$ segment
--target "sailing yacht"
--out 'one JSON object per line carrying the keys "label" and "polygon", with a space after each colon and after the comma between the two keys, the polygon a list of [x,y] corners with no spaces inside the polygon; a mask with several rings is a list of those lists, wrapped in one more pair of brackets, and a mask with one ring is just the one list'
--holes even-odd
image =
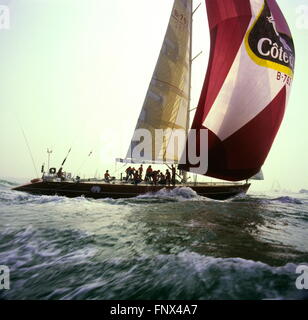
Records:
{"label": "sailing yacht", "polygon": [[[247,192],[250,186],[249,179],[264,177],[261,170],[281,124],[292,85],[295,61],[295,50],[290,30],[276,0],[205,0],[211,39],[211,46],[208,67],[195,116],[190,127],[192,67],[192,54],[193,0],[174,0],[170,19],[156,66],[125,158],[116,159],[118,162],[130,164],[176,164],[184,173],[181,182],[173,186],[155,185],[144,182],[137,185],[118,180],[111,183],[96,181],[61,181],[51,172],[42,179],[36,179],[27,184],[13,189],[36,194],[61,195],[70,197],[83,196],[95,198],[125,198],[158,191],[163,188],[170,190],[183,187],[189,187],[202,196],[215,199],[222,200]],[[217,183],[189,181],[187,176],[188,172],[221,180]]]}

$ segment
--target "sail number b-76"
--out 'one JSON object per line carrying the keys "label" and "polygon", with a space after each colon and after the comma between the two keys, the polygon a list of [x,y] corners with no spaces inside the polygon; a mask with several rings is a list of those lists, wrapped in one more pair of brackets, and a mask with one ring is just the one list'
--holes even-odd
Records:
{"label": "sail number b-76", "polygon": [[292,78],[286,74],[285,74],[281,72],[277,72],[277,80],[279,81],[283,81],[283,83],[285,83],[290,86],[292,82]]}

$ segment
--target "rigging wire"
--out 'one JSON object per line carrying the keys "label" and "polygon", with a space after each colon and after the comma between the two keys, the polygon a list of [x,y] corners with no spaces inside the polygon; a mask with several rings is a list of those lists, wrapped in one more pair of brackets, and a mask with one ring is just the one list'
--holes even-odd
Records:
{"label": "rigging wire", "polygon": [[19,121],[20,128],[22,132],[24,139],[26,143],[26,145],[28,149],[32,162],[35,172],[36,176],[39,177],[39,176],[35,163],[33,155],[27,138],[23,128],[20,123]]}
{"label": "rigging wire", "polygon": [[[84,166],[87,161],[93,153],[93,151],[90,151],[90,152],[87,156],[86,158],[82,163],[78,169],[77,171],[76,169],[76,173],[77,175]],[[74,175],[75,177],[75,174]]]}
{"label": "rigging wire", "polygon": [[123,164],[120,168],[116,168],[112,171],[111,172],[112,175],[115,175],[120,172],[123,168],[127,166],[126,162],[125,164]]}

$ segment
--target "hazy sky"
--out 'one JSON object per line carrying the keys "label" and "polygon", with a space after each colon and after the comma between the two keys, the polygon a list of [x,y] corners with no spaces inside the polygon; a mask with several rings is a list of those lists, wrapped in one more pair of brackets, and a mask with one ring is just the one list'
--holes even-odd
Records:
{"label": "hazy sky", "polygon": [[[58,168],[69,148],[73,147],[65,170],[92,176],[98,171],[101,175],[108,167],[112,172],[115,168],[114,158],[125,156],[157,59],[171,11],[173,0],[15,0],[0,0],[0,5],[7,5],[10,10],[10,29],[0,29],[0,177],[30,178],[36,176],[22,132],[21,126],[27,137],[38,171],[43,162],[47,162],[46,148],[52,148],[51,163]],[[277,0],[285,14],[293,34],[296,47],[296,72],[289,104],[282,126],[264,167],[265,181],[253,184],[255,189],[270,189],[274,181],[278,181],[283,188],[295,190],[308,187],[307,165],[308,161],[308,138],[307,134],[308,116],[307,102],[308,98],[308,0]],[[205,52],[193,66],[193,107],[197,104],[207,65],[209,39],[204,0],[200,0],[202,6],[196,14],[194,25],[194,53]],[[93,155],[87,158],[92,149]]]}

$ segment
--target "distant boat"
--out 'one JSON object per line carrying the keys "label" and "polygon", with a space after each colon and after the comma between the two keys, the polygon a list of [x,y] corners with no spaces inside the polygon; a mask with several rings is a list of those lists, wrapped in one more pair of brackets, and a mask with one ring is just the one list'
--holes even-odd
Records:
{"label": "distant boat", "polygon": [[[163,188],[172,189],[185,186],[191,188],[202,196],[223,200],[246,192],[250,186],[249,179],[264,179],[261,170],[273,143],[283,118],[292,84],[295,60],[295,52],[291,33],[286,21],[275,0],[205,0],[207,10],[211,40],[210,56],[207,71],[198,106],[190,128],[192,65],[192,33],[194,9],[192,0],[175,0],[167,30],[156,66],[146,96],[127,155],[124,159],[117,159],[121,163],[178,165],[179,169],[183,171],[182,181],[172,186],[154,185],[143,182],[137,185],[118,180],[110,183],[99,181],[75,181],[71,179],[59,181],[53,169],[42,179],[35,179],[31,183],[13,189],[37,194],[62,195],[71,197],[82,196],[100,198],[108,197],[115,198],[133,197],[150,192],[155,192]],[[201,155],[203,149],[206,145],[207,157],[207,168],[199,163],[192,162],[188,154],[190,137],[194,131],[196,155]],[[189,184],[186,171],[224,180],[216,183],[201,183],[194,180]],[[175,143],[175,130],[185,132],[185,138],[172,150],[169,146]],[[150,139],[135,135],[140,129],[149,133]],[[203,134],[204,129],[207,134],[205,140]],[[163,134],[162,138],[157,136],[158,132]]]}
{"label": "distant boat", "polygon": [[281,192],[282,190],[282,188],[279,181],[278,180],[274,180],[273,182],[270,190],[273,192]]}
{"label": "distant boat", "polygon": [[304,194],[308,194],[308,190],[306,189],[302,189],[298,192]]}

